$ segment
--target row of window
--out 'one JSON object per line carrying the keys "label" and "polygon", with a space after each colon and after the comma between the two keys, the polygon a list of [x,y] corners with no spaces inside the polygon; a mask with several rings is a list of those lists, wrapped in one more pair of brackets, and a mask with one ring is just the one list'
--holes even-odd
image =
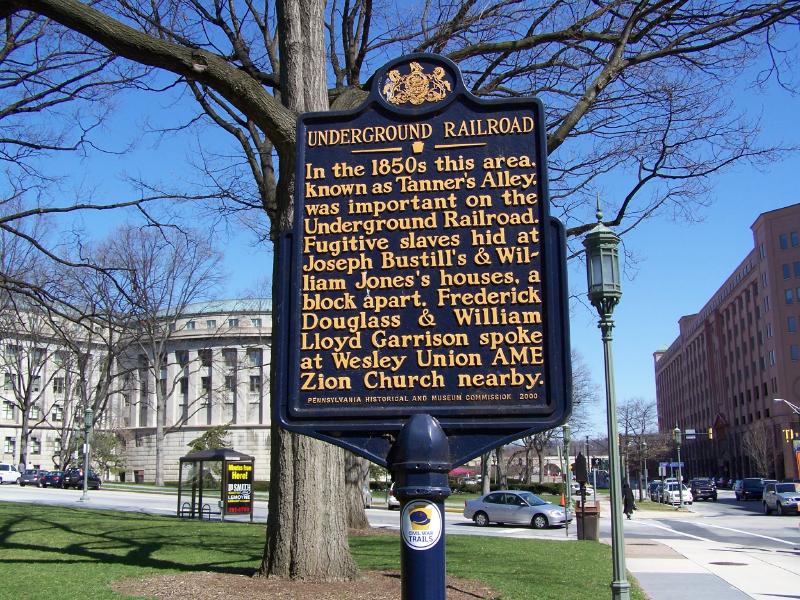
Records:
{"label": "row of window", "polygon": [[[235,328],[240,326],[240,319],[236,318],[227,318],[227,324],[229,328]],[[215,319],[207,319],[205,323],[206,325],[206,329],[217,329],[218,325],[218,321]],[[189,320],[184,324],[184,329],[189,330],[197,330],[197,321],[193,320]],[[259,328],[262,327],[262,318],[250,318],[251,326]],[[174,323],[172,329],[175,330]]]}
{"label": "row of window", "polygon": [[781,249],[788,249],[790,241],[792,247],[797,247],[800,243],[800,236],[798,236],[798,232],[792,231],[788,235],[784,233],[779,235],[779,245]]}
{"label": "row of window", "polygon": [[[3,419],[12,421],[16,420],[16,406],[14,402],[8,401],[3,401],[2,415]],[[64,415],[63,407],[58,404],[54,404],[51,409],[50,417],[52,421],[57,422],[63,421]],[[30,411],[30,418],[37,421],[42,418],[42,409],[37,405],[32,405]]]}

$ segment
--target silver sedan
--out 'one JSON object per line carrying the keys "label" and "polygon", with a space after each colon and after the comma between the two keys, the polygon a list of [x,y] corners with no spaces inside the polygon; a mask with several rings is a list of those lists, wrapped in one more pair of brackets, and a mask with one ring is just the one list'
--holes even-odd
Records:
{"label": "silver sedan", "polygon": [[[493,522],[502,524],[507,523],[527,524],[537,529],[565,524],[565,509],[545,501],[531,492],[508,490],[498,490],[474,500],[466,501],[463,513],[466,518],[471,519],[479,526],[486,526]],[[572,514],[568,512],[568,521],[572,521]]]}

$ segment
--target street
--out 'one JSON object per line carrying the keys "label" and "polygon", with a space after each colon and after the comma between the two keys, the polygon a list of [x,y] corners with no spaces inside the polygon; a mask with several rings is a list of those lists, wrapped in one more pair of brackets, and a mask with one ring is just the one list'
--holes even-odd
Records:
{"label": "street", "polygon": [[[724,596],[726,600],[782,598],[800,598],[800,516],[765,516],[760,501],[736,501],[731,491],[720,490],[718,502],[697,502],[686,511],[637,510],[632,520],[625,520],[626,567],[638,580],[652,600],[714,600]],[[0,485],[0,502],[24,502],[84,509],[108,509],[170,516],[176,513],[177,495],[173,493],[147,493],[109,489],[90,491],[88,502],[80,502],[82,491]],[[564,528],[537,530],[523,526],[492,525],[478,528],[451,507],[444,517],[448,534],[498,536],[524,539],[575,540],[576,529],[574,521],[567,532]],[[371,525],[376,528],[399,529],[399,512],[380,507],[366,510]],[[607,504],[601,508],[600,536],[605,542],[610,540],[610,512]],[[255,504],[255,522],[266,522],[267,502],[258,500]],[[244,517],[234,517],[229,520],[246,521]]]}

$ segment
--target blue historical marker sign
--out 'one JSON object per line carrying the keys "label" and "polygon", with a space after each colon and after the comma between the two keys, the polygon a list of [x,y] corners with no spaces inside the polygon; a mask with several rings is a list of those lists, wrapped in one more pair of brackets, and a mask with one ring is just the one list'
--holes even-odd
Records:
{"label": "blue historical marker sign", "polygon": [[282,285],[276,295],[279,393],[276,416],[286,428],[336,442],[384,464],[392,436],[413,413],[427,413],[437,419],[449,437],[454,465],[506,440],[563,423],[570,413],[570,371],[564,233],[561,224],[549,216],[543,107],[535,98],[483,101],[467,92],[454,63],[434,55],[416,54],[389,63],[373,76],[369,99],[356,111],[303,114],[298,123],[294,230],[281,243]]}

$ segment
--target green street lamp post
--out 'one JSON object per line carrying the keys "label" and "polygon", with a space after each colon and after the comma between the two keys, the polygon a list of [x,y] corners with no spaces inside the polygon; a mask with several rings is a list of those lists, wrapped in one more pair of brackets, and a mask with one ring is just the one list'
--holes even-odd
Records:
{"label": "green street lamp post", "polygon": [[681,457],[681,446],[682,434],[680,429],[676,426],[673,430],[673,435],[677,450],[678,475],[679,495],[679,510],[683,505],[683,491]]}
{"label": "green street lamp post", "polygon": [[622,295],[620,277],[618,248],[620,239],[614,232],[603,224],[598,199],[597,224],[586,236],[583,242],[586,252],[586,257],[588,288],[588,298],[599,314],[599,326],[604,348],[604,357],[606,392],[607,423],[609,446],[609,461],[612,531],[613,579],[611,585],[613,600],[630,600],[630,585],[626,577],[623,522],[621,508],[621,475],[620,454],[616,410],[612,350],[611,343],[614,324],[612,314]]}
{"label": "green street lamp post", "polygon": [[85,439],[84,442],[84,459],[83,482],[83,492],[79,501],[84,502],[89,501],[88,492],[88,479],[90,464],[90,442],[93,423],[93,410],[90,408],[86,408],[84,414]]}
{"label": "green street lamp post", "polygon": [[565,514],[565,528],[566,536],[569,537],[569,516],[571,504],[571,486],[572,474],[570,470],[569,456],[570,438],[570,426],[566,424],[562,426],[564,452],[565,476],[565,504],[564,508]]}

